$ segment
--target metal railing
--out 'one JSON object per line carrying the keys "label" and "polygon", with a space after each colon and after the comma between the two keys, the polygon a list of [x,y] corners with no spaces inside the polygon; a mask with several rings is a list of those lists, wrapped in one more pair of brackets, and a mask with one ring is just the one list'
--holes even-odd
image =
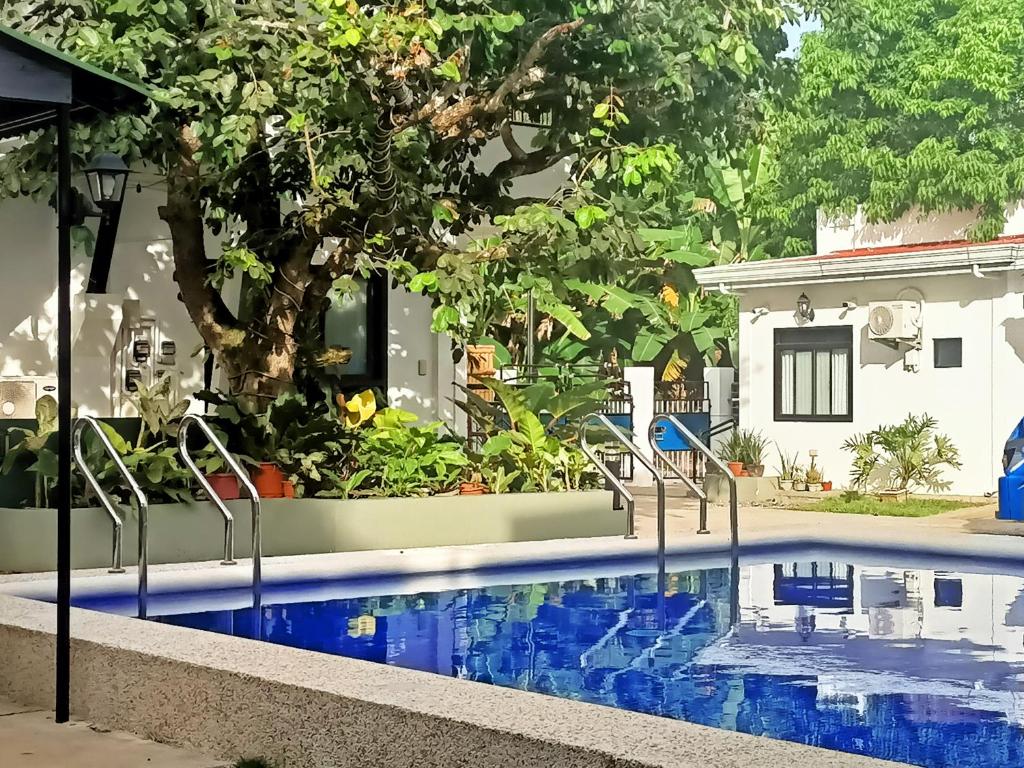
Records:
{"label": "metal railing", "polygon": [[[657,454],[661,452],[656,444],[655,433],[658,422],[666,420],[685,437],[692,449],[701,453],[724,474],[729,485],[730,497],[730,524],[731,546],[734,551],[738,549],[738,504],[736,480],[725,464],[689,429],[677,418],[671,414],[657,414],[653,420],[649,432],[649,437],[653,451]],[[700,490],[697,497],[701,499],[700,533],[707,533],[706,493]],[[696,486],[689,481],[682,473],[678,473],[691,489],[696,490]]]}
{"label": "metal railing", "polygon": [[179,452],[183,462],[206,493],[210,501],[218,508],[225,520],[224,564],[233,564],[233,515],[195,463],[188,450],[187,441],[189,427],[195,424],[235,476],[250,499],[252,524],[252,585],[254,597],[254,606],[259,604],[261,593],[261,499],[254,485],[248,476],[202,417],[196,414],[189,414],[182,418],[178,436]]}
{"label": "metal railing", "polygon": [[659,581],[664,580],[665,568],[666,526],[665,510],[666,504],[665,479],[654,463],[648,458],[632,440],[628,437],[604,413],[592,413],[582,420],[579,429],[580,448],[602,474],[612,485],[626,502],[627,508],[627,531],[626,538],[635,538],[635,498],[620,478],[606,466],[587,438],[586,432],[589,425],[596,420],[609,431],[613,438],[622,445],[643,465],[650,471],[657,485],[658,560]]}
{"label": "metal railing", "polygon": [[216,436],[199,416],[187,415],[181,421],[178,437],[179,453],[183,463],[192,474],[211,502],[220,513],[224,520],[224,533],[222,565],[234,565],[234,516],[214,489],[204,474],[195,463],[187,449],[187,440],[188,426],[195,422],[241,482],[241,467],[232,466],[233,458],[228,456]]}
{"label": "metal railing", "polygon": [[122,539],[123,523],[107,493],[103,490],[96,477],[88,466],[83,454],[83,433],[89,428],[97,437],[104,450],[130,489],[136,503],[139,521],[138,526],[138,614],[141,619],[146,617],[148,594],[148,502],[146,496],[127,468],[98,421],[91,416],[83,416],[76,421],[73,431],[73,454],[75,463],[113,522],[113,561],[110,573],[123,573],[122,560]]}
{"label": "metal railing", "polygon": [[710,534],[707,524],[707,494],[671,456],[658,445],[659,424],[666,420],[674,422],[678,421],[675,416],[668,414],[655,414],[649,427],[648,438],[653,452],[668,470],[685,484],[697,497],[699,501],[699,523],[697,534]]}

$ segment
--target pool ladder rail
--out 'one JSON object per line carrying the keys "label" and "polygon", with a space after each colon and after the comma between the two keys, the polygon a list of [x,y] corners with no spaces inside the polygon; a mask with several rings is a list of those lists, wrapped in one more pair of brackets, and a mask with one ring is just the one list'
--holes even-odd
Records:
{"label": "pool ladder rail", "polygon": [[587,429],[596,421],[608,431],[613,439],[624,447],[652,474],[657,486],[658,556],[658,567],[659,577],[664,577],[666,528],[665,515],[666,497],[664,476],[657,467],[623,431],[603,413],[597,412],[586,416],[581,422],[578,433],[581,449],[601,473],[625,501],[627,510],[627,529],[625,539],[635,539],[635,497],[626,486],[621,478],[602,461],[597,451],[590,443],[587,436]]}
{"label": "pool ladder rail", "polygon": [[73,455],[75,463],[113,523],[113,547],[111,573],[124,573],[122,562],[122,544],[123,522],[109,496],[103,489],[85,459],[83,451],[83,433],[89,429],[97,436],[104,451],[128,486],[135,500],[138,516],[138,614],[141,619],[146,617],[148,597],[148,499],[124,463],[99,421],[90,416],[78,417],[73,429]]}
{"label": "pool ladder rail", "polygon": [[236,478],[250,500],[252,533],[251,549],[252,555],[252,585],[254,596],[254,604],[258,604],[262,586],[261,565],[261,498],[251,480],[204,419],[196,414],[188,414],[181,419],[178,437],[179,451],[182,461],[192,474],[211,502],[220,512],[224,520],[224,550],[223,565],[234,565],[234,516],[224,502],[214,490],[191,456],[188,447],[189,428],[194,425],[199,429]]}
{"label": "pool ladder rail", "polygon": [[684,437],[692,449],[700,453],[724,475],[729,485],[730,499],[730,534],[731,546],[734,550],[738,548],[738,504],[737,487],[735,477],[729,469],[694,432],[684,425],[678,417],[672,414],[656,414],[649,427],[648,437],[651,448],[655,455],[671,470],[672,474],[682,481],[698,497],[700,508],[698,534],[710,534],[707,523],[707,493],[691,479],[681,467],[672,460],[660,447],[657,440],[661,423],[666,421]]}
{"label": "pool ladder rail", "polygon": [[[652,475],[657,486],[658,564],[659,578],[664,578],[665,570],[666,530],[666,495],[664,475],[657,467],[623,431],[603,413],[591,413],[582,420],[578,432],[581,450],[625,501],[627,510],[627,529],[625,539],[635,539],[635,499],[621,478],[602,461],[597,450],[588,440],[587,429],[596,421],[607,430],[613,439],[627,449]],[[710,534],[707,524],[707,495],[657,444],[657,431],[661,422],[666,420],[686,438],[692,448],[702,454],[724,474],[729,485],[730,495],[730,541],[733,554],[738,553],[738,502],[736,480],[726,465],[689,429],[676,416],[669,414],[659,414],[652,420],[648,433],[651,449],[689,489],[697,495],[700,505],[700,519],[697,534]]]}

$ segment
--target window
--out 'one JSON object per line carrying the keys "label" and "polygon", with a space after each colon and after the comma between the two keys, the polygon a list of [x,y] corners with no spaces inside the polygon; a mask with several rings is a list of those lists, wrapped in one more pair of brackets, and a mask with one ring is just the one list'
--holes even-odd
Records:
{"label": "window", "polygon": [[775,329],[775,421],[852,421],[852,326],[785,329]]}
{"label": "window", "polygon": [[962,338],[938,338],[934,340],[934,368],[958,368],[962,367]]}
{"label": "window", "polygon": [[352,360],[347,364],[326,369],[327,373],[335,376],[337,385],[346,392],[370,388],[387,389],[388,301],[388,279],[386,274],[372,274],[367,280],[358,280],[360,288],[329,307],[320,318],[326,346],[342,346],[352,350]]}

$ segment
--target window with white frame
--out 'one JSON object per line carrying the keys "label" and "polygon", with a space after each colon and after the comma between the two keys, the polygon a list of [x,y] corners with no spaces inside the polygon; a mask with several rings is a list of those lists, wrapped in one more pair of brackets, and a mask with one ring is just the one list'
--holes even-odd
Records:
{"label": "window with white frame", "polygon": [[852,326],[847,326],[776,329],[774,340],[774,359],[775,421],[852,421]]}

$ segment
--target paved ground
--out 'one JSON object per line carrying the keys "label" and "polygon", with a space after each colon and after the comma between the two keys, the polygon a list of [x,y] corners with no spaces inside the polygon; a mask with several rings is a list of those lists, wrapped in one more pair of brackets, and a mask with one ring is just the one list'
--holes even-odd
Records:
{"label": "paved ground", "polygon": [[65,725],[55,725],[51,712],[31,710],[0,698],[0,765],[4,768],[150,768],[217,768],[228,763],[203,757],[191,752],[143,740],[127,734],[98,730],[85,723],[75,722]]}
{"label": "paved ground", "polygon": [[[922,518],[905,518],[796,511],[773,507],[759,506],[742,507],[739,511],[740,531],[773,533],[806,531],[827,532],[841,526],[846,533],[857,530],[884,532],[885,530],[977,534],[1000,534],[1024,536],[1024,524],[994,520],[996,505],[992,503]],[[666,504],[667,536],[692,535],[697,530],[699,513],[696,499],[669,497]],[[645,495],[637,497],[637,534],[642,537],[655,537],[657,532],[655,497]],[[715,505],[708,508],[709,529],[714,533],[729,532],[728,507]]]}

